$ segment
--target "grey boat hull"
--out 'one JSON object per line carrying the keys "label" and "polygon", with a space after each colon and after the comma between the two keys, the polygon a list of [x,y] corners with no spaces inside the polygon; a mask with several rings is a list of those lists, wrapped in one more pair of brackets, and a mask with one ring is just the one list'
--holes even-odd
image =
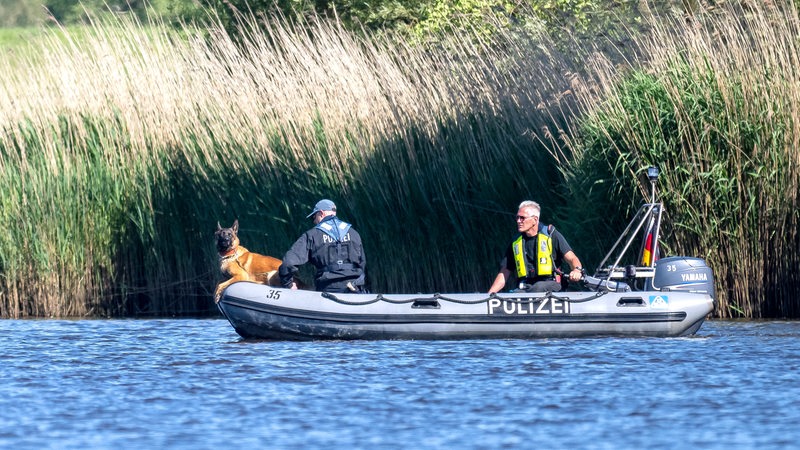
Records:
{"label": "grey boat hull", "polygon": [[247,282],[237,282],[226,289],[218,305],[220,310],[240,336],[249,339],[306,340],[327,339],[345,340],[414,339],[428,340],[455,339],[522,339],[560,337],[629,336],[673,337],[695,334],[713,308],[713,297],[704,293],[651,291],[631,292],[574,292],[531,294],[514,293],[490,295],[483,294],[325,294],[320,292],[284,289]]}

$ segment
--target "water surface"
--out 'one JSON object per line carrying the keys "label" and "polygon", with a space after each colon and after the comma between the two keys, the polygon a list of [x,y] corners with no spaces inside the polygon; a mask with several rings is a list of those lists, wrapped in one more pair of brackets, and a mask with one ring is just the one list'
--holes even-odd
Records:
{"label": "water surface", "polygon": [[156,448],[292,448],[380,448],[482,449],[511,448],[800,448],[800,322],[707,322],[693,338],[608,338],[525,340],[305,342],[242,341],[224,319],[204,320],[164,320],[0,321],[0,447],[17,449]]}

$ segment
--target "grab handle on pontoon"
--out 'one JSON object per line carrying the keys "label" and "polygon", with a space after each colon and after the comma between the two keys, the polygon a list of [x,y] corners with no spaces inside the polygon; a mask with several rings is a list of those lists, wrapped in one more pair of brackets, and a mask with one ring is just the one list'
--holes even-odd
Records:
{"label": "grab handle on pontoon", "polygon": [[441,307],[437,299],[416,299],[411,306],[411,308],[416,309],[440,309]]}

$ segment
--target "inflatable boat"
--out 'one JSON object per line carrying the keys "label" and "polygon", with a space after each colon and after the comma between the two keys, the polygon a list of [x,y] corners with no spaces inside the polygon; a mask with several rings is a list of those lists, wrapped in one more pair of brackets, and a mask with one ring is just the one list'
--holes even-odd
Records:
{"label": "inflatable boat", "polygon": [[[645,203],[606,256],[593,276],[585,276],[581,284],[582,290],[538,293],[515,292],[501,293],[404,294],[332,293],[287,289],[248,282],[234,283],[225,290],[217,306],[239,335],[245,338],[293,340],[334,339],[343,340],[366,339],[520,339],[559,337],[630,336],[674,337],[695,334],[714,307],[714,283],[712,269],[700,258],[678,256],[659,258],[658,238],[663,204],[655,202],[655,180],[657,172],[649,171],[653,195],[652,202]],[[641,238],[635,264],[623,264],[624,258],[640,234]]]}

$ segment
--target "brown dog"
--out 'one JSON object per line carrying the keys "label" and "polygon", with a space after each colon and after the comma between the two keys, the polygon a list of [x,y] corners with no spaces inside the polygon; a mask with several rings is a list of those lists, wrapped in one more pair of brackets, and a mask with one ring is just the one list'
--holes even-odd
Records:
{"label": "brown dog", "polygon": [[215,293],[215,302],[219,302],[224,289],[233,283],[239,281],[248,281],[275,286],[281,286],[278,270],[282,262],[280,259],[251,252],[241,246],[238,236],[238,220],[235,220],[231,228],[222,228],[219,223],[215,235],[215,239],[220,261],[220,269],[223,275],[231,277],[217,286]]}

